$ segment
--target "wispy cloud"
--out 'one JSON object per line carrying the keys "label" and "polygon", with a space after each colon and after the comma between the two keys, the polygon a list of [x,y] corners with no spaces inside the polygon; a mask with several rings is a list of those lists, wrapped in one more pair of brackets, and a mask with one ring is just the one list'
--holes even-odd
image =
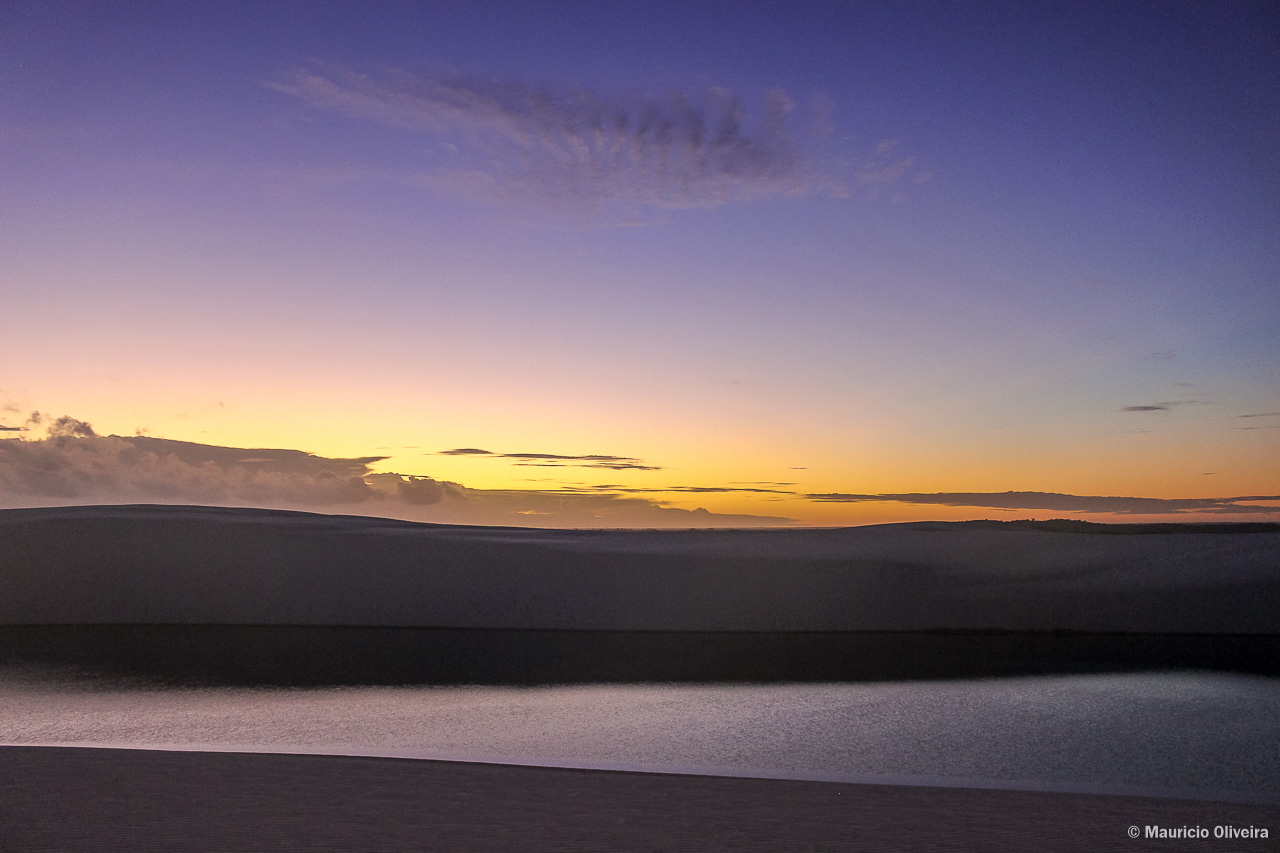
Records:
{"label": "wispy cloud", "polygon": [[794,491],[766,488],[729,485],[730,486],[679,486],[657,487],[627,487],[619,485],[593,485],[595,486],[576,487],[584,490],[603,491],[630,494],[650,494],[679,493],[702,494],[735,493],[755,493],[793,495]]}
{"label": "wispy cloud", "polygon": [[[44,427],[44,438],[0,438],[0,507],[77,503],[169,503],[245,506],[370,514],[446,523],[568,527],[711,527],[789,524],[789,519],[768,516],[728,515],[663,506],[661,501],[608,493],[575,494],[556,489],[481,490],[429,477],[373,471],[371,466],[389,457],[330,458],[291,449],[235,448],[141,436],[100,436],[89,423],[70,417],[49,418],[33,412],[27,424]],[[576,460],[619,459],[623,457],[572,457],[549,454],[513,454],[516,458],[549,456],[564,464],[598,464]]]}
{"label": "wispy cloud", "polygon": [[650,465],[637,458],[608,455],[591,454],[585,455],[570,455],[535,452],[498,453],[476,448],[459,448],[441,451],[437,455],[486,457],[518,460],[513,464],[524,467],[574,467],[616,470],[638,470],[653,471],[662,470],[660,466]]}
{"label": "wispy cloud", "polygon": [[1280,501],[1280,495],[1271,495],[1190,499],[1165,499],[1136,497],[1084,496],[1039,492],[1002,492],[998,493],[938,493],[860,494],[833,493],[804,495],[807,499],[822,502],[898,502],[911,504],[1019,510],[1045,510],[1067,512],[1157,515],[1194,512],[1211,514],[1280,513],[1280,507],[1276,507],[1246,503],[1253,501]]}
{"label": "wispy cloud", "polygon": [[820,100],[798,121],[796,102],[779,87],[765,92],[758,116],[750,119],[744,99],[728,89],[713,86],[692,94],[610,96],[579,87],[532,86],[519,81],[450,76],[421,77],[393,69],[366,75],[332,65],[298,69],[266,84],[271,88],[298,98],[313,107],[431,136],[448,165],[418,174],[415,182],[475,195],[592,206],[621,203],[666,208],[710,207],[736,200],[779,195],[847,195],[852,185],[897,183],[914,170],[914,159],[894,154],[893,145],[882,145],[853,167],[836,167],[834,158],[817,155],[830,122],[830,101]]}
{"label": "wispy cloud", "polygon": [[729,485],[731,486],[680,486],[670,487],[668,491],[677,492],[700,493],[720,493],[735,492],[781,494],[795,494],[791,491],[771,488]]}
{"label": "wispy cloud", "polygon": [[[1244,426],[1235,426],[1230,428],[1234,430],[1259,430],[1280,429],[1280,424],[1251,424]],[[1237,419],[1280,418],[1280,412],[1262,412],[1258,413],[1249,413],[1236,416]]]}
{"label": "wispy cloud", "polygon": [[578,467],[611,470],[643,470],[647,471],[662,470],[656,466],[647,466],[639,463],[615,462],[579,463],[529,462],[519,462],[514,464],[519,467]]}
{"label": "wispy cloud", "polygon": [[1155,403],[1138,405],[1131,405],[1122,407],[1120,411],[1129,412],[1143,412],[1168,411],[1176,407],[1191,405],[1208,405],[1212,402],[1208,400],[1192,399],[1186,399],[1182,400],[1164,401]]}

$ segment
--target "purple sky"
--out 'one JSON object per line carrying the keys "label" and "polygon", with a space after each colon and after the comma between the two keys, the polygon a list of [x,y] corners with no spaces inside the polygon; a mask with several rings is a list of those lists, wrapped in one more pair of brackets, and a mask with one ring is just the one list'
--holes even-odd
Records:
{"label": "purple sky", "polygon": [[[396,472],[487,494],[504,507],[476,520],[573,520],[547,505],[657,507],[837,524],[921,517],[1045,515],[1044,500],[1010,500],[1006,491],[1189,501],[1280,493],[1280,15],[1273,3],[70,3],[10,1],[0,11],[0,427],[35,454],[52,416],[73,415],[102,435],[145,435],[228,448],[296,448],[333,460],[378,458],[350,476]],[[56,487],[37,481],[13,442],[0,457],[0,504],[149,498],[163,476],[126,471]],[[1152,517],[1200,510],[1137,503]],[[580,456],[633,460],[632,466],[594,467]],[[1108,518],[1104,503],[1064,509]],[[1274,517],[1274,502],[1233,516]],[[172,485],[173,501],[203,495]]]}

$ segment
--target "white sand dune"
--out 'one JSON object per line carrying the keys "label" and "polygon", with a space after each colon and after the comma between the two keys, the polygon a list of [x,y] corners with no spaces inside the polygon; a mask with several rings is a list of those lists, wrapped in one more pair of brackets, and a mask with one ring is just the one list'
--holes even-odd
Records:
{"label": "white sand dune", "polygon": [[733,631],[926,630],[1056,630],[1278,634],[1280,630],[1280,533],[1098,535],[921,523],[826,530],[552,531],[431,525],[381,519],[261,510],[167,506],[104,506],[0,510],[0,624],[127,623],[417,626],[477,628]]}

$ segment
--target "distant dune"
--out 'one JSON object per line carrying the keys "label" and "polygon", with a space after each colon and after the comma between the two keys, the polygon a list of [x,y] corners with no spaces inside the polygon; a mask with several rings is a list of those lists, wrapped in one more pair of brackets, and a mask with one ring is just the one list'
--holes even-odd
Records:
{"label": "distant dune", "polygon": [[1244,532],[1131,530],[1098,537],[1062,529],[988,523],[917,523],[814,530],[562,531],[434,525],[381,519],[262,510],[166,506],[105,506],[0,510],[0,624],[228,624],[661,631],[850,631],[977,630],[1280,634],[1280,532],[1267,528]]}

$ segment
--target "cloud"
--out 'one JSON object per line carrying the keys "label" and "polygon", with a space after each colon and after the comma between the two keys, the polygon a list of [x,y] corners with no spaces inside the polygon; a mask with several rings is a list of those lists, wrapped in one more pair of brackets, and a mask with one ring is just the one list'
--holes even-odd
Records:
{"label": "cloud", "polygon": [[[665,507],[651,500],[608,494],[573,494],[558,490],[479,490],[429,477],[372,471],[371,466],[389,457],[330,458],[291,449],[235,448],[141,436],[99,436],[89,423],[65,416],[51,420],[34,412],[27,422],[46,425],[46,435],[43,439],[0,438],[0,507],[106,503],[165,503],[263,507],[376,515],[444,523],[560,527],[690,527],[757,526],[789,523],[789,519],[765,516],[727,515]],[[614,459],[621,457],[556,457],[561,460]]]}
{"label": "cloud", "polygon": [[[47,434],[51,437],[67,437],[90,438],[96,437],[96,433],[90,424],[68,416],[61,416],[47,426]],[[41,422],[38,418],[39,413],[32,413],[35,424]]]}
{"label": "cloud", "polygon": [[692,94],[612,96],[577,87],[532,86],[518,81],[456,76],[416,76],[396,69],[366,75],[332,65],[297,69],[265,85],[313,107],[429,136],[448,165],[415,174],[410,182],[472,195],[593,207],[610,204],[643,205],[661,208],[706,208],[736,200],[783,195],[848,195],[848,183],[897,183],[913,166],[912,158],[890,158],[892,146],[882,146],[850,170],[849,180],[838,179],[834,158],[818,155],[830,133],[831,101],[819,98],[801,121],[793,99],[779,87],[765,91],[754,120],[740,95],[715,85]]}
{"label": "cloud", "polygon": [[24,427],[16,427],[10,426],[0,425],[0,431],[10,431],[15,432],[24,430]]}
{"label": "cloud", "polygon": [[768,488],[739,486],[676,486],[667,490],[675,492],[706,493],[735,492],[781,494],[796,494],[792,491]]}
{"label": "cloud", "polygon": [[650,471],[663,470],[659,467],[630,462],[606,462],[577,464],[564,462],[519,462],[515,465],[522,467],[575,467],[614,470],[641,470]]}
{"label": "cloud", "polygon": [[518,460],[513,464],[523,467],[573,467],[615,470],[637,470],[652,471],[663,470],[660,466],[650,465],[637,458],[595,454],[583,455],[569,455],[535,452],[500,453],[474,448],[460,448],[440,451],[438,455],[457,456],[482,456]]}
{"label": "cloud", "polygon": [[1176,406],[1213,406],[1213,400],[1164,400],[1164,401],[1152,403],[1145,403],[1139,406],[1121,406],[1119,411],[1168,411],[1172,409]]}
{"label": "cloud", "polygon": [[192,503],[263,506],[305,503],[311,506],[358,503],[377,498],[362,478],[370,462],[381,458],[327,459],[298,451],[227,448],[139,436],[97,436],[87,423],[61,417],[51,424],[44,440],[7,439],[0,442],[0,495],[83,501]]}
{"label": "cloud", "polygon": [[526,460],[577,460],[607,462],[622,461],[637,461],[632,458],[606,455],[569,455],[527,452],[528,453],[511,453],[499,454],[503,457]]}
{"label": "cloud", "polygon": [[651,493],[649,494],[678,493],[709,494],[738,492],[743,493],[757,493],[795,495],[794,491],[767,488],[736,486],[681,486],[659,487],[626,487],[618,485],[597,485],[584,488],[590,490],[607,491],[630,494]]}
{"label": "cloud", "polygon": [[464,489],[461,500],[444,502],[433,510],[429,520],[453,523],[477,523],[503,525],[561,527],[745,527],[772,526],[792,523],[788,518],[757,515],[735,515],[712,513],[702,508],[691,510],[663,506],[650,500],[606,494],[593,494],[559,490],[486,490]]}
{"label": "cloud", "polygon": [[1256,418],[1273,417],[1280,417],[1280,412],[1265,412],[1261,413],[1257,413],[1243,414],[1236,417],[1244,419]]}
{"label": "cloud", "polygon": [[1132,497],[1086,496],[1039,492],[1002,492],[998,493],[916,493],[894,494],[856,494],[834,493],[805,495],[806,499],[822,502],[898,502],[921,505],[934,505],[1019,510],[1045,510],[1067,512],[1159,515],[1191,512],[1213,514],[1265,513],[1280,513],[1280,507],[1241,503],[1251,501],[1280,501],[1280,495],[1190,499],[1167,499]]}
{"label": "cloud", "polygon": [[1177,406],[1196,405],[1210,405],[1213,401],[1196,399],[1183,399],[1185,400],[1164,401],[1151,404],[1123,406],[1120,411],[1131,412],[1168,411]]}
{"label": "cloud", "polygon": [[433,479],[428,477],[403,475],[392,473],[366,473],[361,479],[381,495],[415,506],[430,506],[439,504],[447,498],[463,498],[465,490],[457,484]]}
{"label": "cloud", "polygon": [[860,168],[858,174],[862,182],[872,184],[891,184],[899,182],[915,162],[915,158],[910,157],[888,163],[870,162]]}

